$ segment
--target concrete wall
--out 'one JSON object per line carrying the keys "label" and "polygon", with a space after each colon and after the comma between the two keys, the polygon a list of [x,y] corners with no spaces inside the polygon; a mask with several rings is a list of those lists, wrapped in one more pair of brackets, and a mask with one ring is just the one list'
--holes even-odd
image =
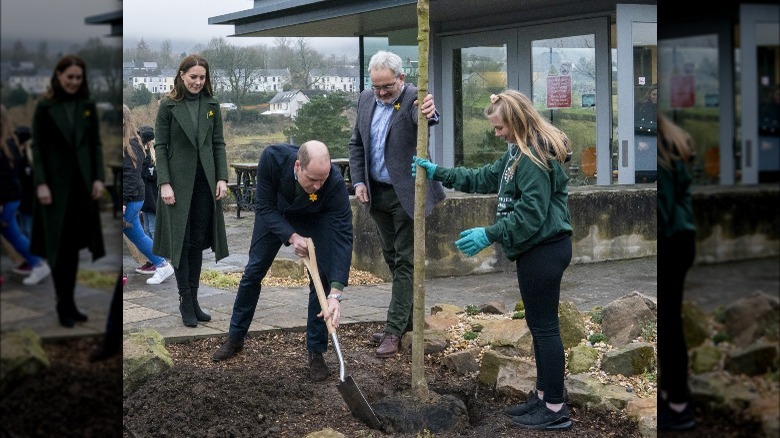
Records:
{"label": "concrete wall", "polygon": [[[574,230],[573,239],[573,264],[652,256],[657,253],[656,190],[655,184],[614,187],[587,186],[570,188],[569,206]],[[697,217],[697,263],[710,263],[780,255],[780,187],[763,185],[750,187],[696,187],[694,191],[694,207]],[[463,256],[454,245],[458,235],[464,229],[493,223],[497,201],[495,195],[471,195],[449,191],[446,200],[437,206],[426,222],[426,275],[430,278],[470,275],[515,269],[514,264],[508,261],[499,245],[494,244],[471,258]],[[382,257],[380,243],[375,224],[367,210],[351,197],[355,227],[353,262],[354,268],[369,271],[389,281],[389,271]]]}

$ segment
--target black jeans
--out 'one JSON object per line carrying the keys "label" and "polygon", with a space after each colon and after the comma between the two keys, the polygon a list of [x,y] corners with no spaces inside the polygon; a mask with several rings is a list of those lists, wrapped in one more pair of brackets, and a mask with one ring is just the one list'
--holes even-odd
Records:
{"label": "black jeans", "polygon": [[681,312],[683,299],[685,278],[695,258],[695,233],[691,231],[674,234],[669,237],[658,239],[657,275],[658,287],[658,339],[657,343],[658,359],[659,389],[668,393],[668,402],[681,403],[688,401],[689,393],[687,382],[688,368],[688,355],[686,342],[684,336]]}
{"label": "black jeans", "polygon": [[570,235],[566,234],[557,236],[541,243],[518,257],[516,261],[518,282],[525,309],[525,318],[532,335],[537,374],[536,389],[544,392],[544,400],[550,404],[564,403],[564,391],[565,356],[560,331],[558,312],[560,296],[560,287],[563,273],[570,263],[572,256],[572,244]]}
{"label": "black jeans", "polygon": [[202,266],[203,250],[211,247],[214,237],[213,222],[215,205],[212,193],[202,169],[199,164],[196,174],[188,220],[185,230],[183,246],[178,268],[174,269],[178,290],[183,291],[197,289]]}

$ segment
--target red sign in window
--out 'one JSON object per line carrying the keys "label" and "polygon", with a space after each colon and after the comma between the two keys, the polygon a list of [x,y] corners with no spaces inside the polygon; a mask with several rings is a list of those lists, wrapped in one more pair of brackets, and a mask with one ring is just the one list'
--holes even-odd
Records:
{"label": "red sign in window", "polygon": [[670,105],[673,109],[694,107],[695,102],[695,87],[693,75],[675,75],[670,77]]}
{"label": "red sign in window", "polygon": [[563,75],[559,76],[547,76],[547,108],[551,109],[556,108],[571,108],[571,76],[567,75]]}

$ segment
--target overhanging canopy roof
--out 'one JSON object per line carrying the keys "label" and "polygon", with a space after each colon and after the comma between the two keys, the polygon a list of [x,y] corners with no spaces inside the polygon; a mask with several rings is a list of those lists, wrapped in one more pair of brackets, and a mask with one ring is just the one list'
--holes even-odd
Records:
{"label": "overhanging canopy roof", "polygon": [[[234,36],[295,37],[353,37],[363,35],[381,35],[394,30],[417,28],[417,0],[255,0],[254,8],[209,18],[209,24],[220,25],[235,25]],[[618,0],[589,0],[585,1],[559,0],[430,0],[430,21],[437,24],[437,32],[456,31],[465,28],[489,27],[527,22],[536,22],[571,17],[613,14]],[[656,4],[653,0],[639,0],[632,3]]]}
{"label": "overhanging canopy roof", "polygon": [[111,26],[110,33],[106,36],[122,36],[123,32],[123,14],[122,9],[118,11],[91,16],[85,18],[85,24],[108,24]]}

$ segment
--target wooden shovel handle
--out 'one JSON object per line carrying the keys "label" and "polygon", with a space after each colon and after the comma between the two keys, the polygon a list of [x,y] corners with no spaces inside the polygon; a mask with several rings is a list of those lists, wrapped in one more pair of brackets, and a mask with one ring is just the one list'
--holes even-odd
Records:
{"label": "wooden shovel handle", "polygon": [[335,333],[335,329],[329,315],[327,300],[321,280],[318,270],[314,244],[311,238],[307,238],[308,250],[308,257],[303,258],[304,263],[308,270],[312,278],[320,305],[321,307],[329,335]]}

